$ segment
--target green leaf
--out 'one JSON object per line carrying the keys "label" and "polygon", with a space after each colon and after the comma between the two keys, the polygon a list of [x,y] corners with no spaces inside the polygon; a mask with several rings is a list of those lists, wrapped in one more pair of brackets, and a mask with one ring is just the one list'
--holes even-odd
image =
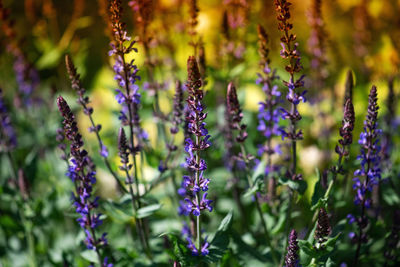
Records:
{"label": "green leaf", "polygon": [[261,161],[257,166],[252,175],[251,179],[255,185],[258,180],[262,180],[265,174],[266,163],[265,161]]}
{"label": "green leaf", "polygon": [[311,205],[313,206],[322,198],[323,198],[325,190],[322,188],[321,181],[321,174],[318,168],[316,168],[316,172],[318,179],[319,180],[315,183],[314,190],[311,200]]}
{"label": "green leaf", "polygon": [[151,205],[141,208],[137,210],[136,218],[140,218],[138,219],[144,218],[150,216],[160,209],[163,206],[160,204],[155,204]]}
{"label": "green leaf", "polygon": [[386,203],[391,206],[396,206],[400,205],[400,199],[396,192],[395,191],[392,187],[387,187],[382,195],[383,198]]}
{"label": "green leaf", "polygon": [[177,236],[173,234],[168,234],[168,238],[171,242],[173,245],[173,250],[170,254],[173,259],[177,261],[183,266],[192,266],[195,261],[194,257],[191,254],[191,253],[184,242]]}
{"label": "green leaf", "polygon": [[62,55],[62,51],[57,47],[55,47],[49,51],[45,53],[39,58],[37,62],[37,66],[39,70],[49,68],[51,68],[57,65],[60,60],[60,59]]}
{"label": "green leaf", "polygon": [[81,256],[88,261],[91,262],[99,264],[98,256],[97,255],[95,251],[93,250],[86,250],[82,252],[81,251]]}
{"label": "green leaf", "polygon": [[312,244],[306,240],[298,240],[298,244],[300,248],[300,260],[301,264],[305,266],[309,265],[312,259],[312,258],[316,258],[317,254]]}
{"label": "green leaf", "polygon": [[313,258],[318,262],[324,262],[326,261],[328,256],[333,252],[337,240],[340,235],[340,233],[333,237],[329,238],[326,242],[322,243],[320,248],[318,248],[314,247],[312,243],[310,241],[304,240],[298,240],[298,244],[301,250],[301,263],[304,265],[308,265]]}
{"label": "green leaf", "polygon": [[280,177],[278,181],[280,184],[285,185],[292,189],[292,190],[296,191],[301,195],[303,195],[305,192],[307,188],[307,182],[303,180],[296,180],[294,181],[289,179],[285,177]]}
{"label": "green leaf", "polygon": [[266,266],[266,263],[271,262],[272,262],[272,258],[267,255],[263,255],[256,249],[245,242],[244,242],[242,238],[238,233],[234,232],[232,234],[232,241],[231,246],[233,254],[240,264],[240,266]]}
{"label": "green leaf", "polygon": [[331,252],[332,251],[333,251],[337,240],[341,234],[342,233],[338,233],[335,237],[330,238],[329,237],[327,241],[323,243],[323,246],[325,246],[327,251]]}
{"label": "green leaf", "polygon": [[259,192],[261,188],[261,184],[260,182],[256,182],[253,186],[248,189],[243,196],[244,198],[248,198],[253,196],[258,192]]}
{"label": "green leaf", "polygon": [[206,262],[211,263],[219,262],[223,257],[225,254],[229,244],[230,240],[230,230],[232,223],[233,214],[231,210],[221,222],[215,235],[213,239],[210,244],[209,254],[204,258]]}
{"label": "green leaf", "polygon": [[327,208],[327,198],[322,198],[318,199],[317,203],[313,205],[310,209],[312,210],[310,211],[314,211],[320,208],[321,207]]}
{"label": "green leaf", "polygon": [[[131,207],[127,205],[119,204],[110,200],[109,201],[104,203],[103,206],[109,216],[113,218],[116,222],[123,224],[128,223],[129,221],[133,219],[134,215]],[[125,208],[128,207],[130,208]]]}
{"label": "green leaf", "polygon": [[219,226],[217,231],[228,231],[230,228],[232,224],[232,222],[233,214],[232,209],[225,217],[221,222]]}

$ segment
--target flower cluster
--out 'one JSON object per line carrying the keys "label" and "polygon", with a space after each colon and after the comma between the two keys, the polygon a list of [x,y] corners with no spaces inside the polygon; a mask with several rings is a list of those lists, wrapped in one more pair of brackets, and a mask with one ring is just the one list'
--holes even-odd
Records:
{"label": "flower cluster", "polygon": [[227,8],[228,11],[226,15],[227,15],[227,23],[231,29],[234,29],[245,26],[245,22],[246,22],[249,3],[245,0],[224,0],[224,4]]}
{"label": "flower cluster", "polygon": [[270,160],[271,156],[276,153],[281,154],[280,145],[272,146],[272,138],[281,135],[283,130],[279,125],[280,117],[280,113],[278,106],[281,101],[280,96],[282,95],[278,90],[278,86],[273,84],[274,81],[279,78],[276,74],[276,70],[271,70],[270,65],[268,42],[268,36],[264,28],[258,24],[259,54],[261,58],[260,65],[263,73],[257,73],[258,77],[255,83],[262,85],[262,89],[266,96],[265,101],[259,103],[258,125],[257,130],[261,132],[267,140],[266,144],[264,146],[260,145],[258,151],[258,155],[266,154],[268,159],[268,163],[265,171],[266,175],[278,170],[278,166],[273,166]]}
{"label": "flower cluster", "polygon": [[323,83],[324,79],[328,76],[328,72],[326,68],[327,60],[327,56],[325,47],[326,37],[326,33],[324,29],[324,23],[322,18],[321,5],[322,5],[321,0],[313,0],[311,10],[309,16],[308,16],[311,29],[310,37],[308,41],[308,48],[312,57],[311,63],[311,67],[315,74],[315,88],[320,88],[324,86]]}
{"label": "flower cluster", "polygon": [[[381,149],[379,142],[379,137],[381,130],[377,128],[378,105],[377,104],[377,88],[373,86],[370,91],[368,102],[368,109],[366,119],[364,122],[364,130],[360,133],[360,138],[358,142],[361,146],[361,153],[359,157],[361,161],[361,168],[354,172],[354,183],[353,187],[356,191],[355,202],[358,205],[365,206],[369,208],[371,204],[371,200],[366,195],[367,191],[371,192],[373,187],[378,183],[381,177],[380,162],[380,157],[379,153]],[[360,177],[366,177],[362,182]]]}
{"label": "flower cluster", "polygon": [[175,89],[175,93],[173,101],[172,123],[172,126],[170,130],[171,134],[177,134],[179,130],[179,126],[182,124],[183,120],[183,113],[184,107],[183,102],[184,98],[183,91],[183,87],[182,83],[178,80],[176,83]]}
{"label": "flower cluster", "polygon": [[239,36],[239,29],[245,26],[248,13],[249,7],[247,0],[224,0],[224,5],[227,7],[223,14],[222,25],[222,31],[224,38],[224,42],[222,46],[221,53],[223,56],[227,55],[232,58],[238,60],[242,60],[246,48],[245,44]]}
{"label": "flower cluster", "polygon": [[[294,43],[296,40],[296,35],[290,33],[293,27],[289,20],[291,16],[289,8],[291,3],[285,0],[275,0],[275,5],[277,13],[278,25],[278,29],[285,34],[280,38],[282,49],[280,54],[283,59],[288,59],[289,63],[284,69],[291,75],[289,81],[284,81],[284,85],[288,88],[288,92],[286,98],[292,105],[290,111],[289,111],[281,107],[282,117],[285,119],[289,119],[293,126],[295,126],[298,121],[301,120],[301,116],[298,111],[297,107],[300,102],[305,102],[306,100],[305,95],[306,91],[299,92],[299,89],[304,86],[304,74],[297,79],[294,78],[295,74],[301,71],[302,67],[300,61],[300,53],[297,48],[299,43]],[[287,137],[292,140],[299,140],[303,138],[303,135],[301,130],[296,131],[296,127],[291,127],[292,128],[290,132],[283,131],[283,137]]]}
{"label": "flower cluster", "polygon": [[324,208],[320,208],[318,215],[317,227],[315,231],[315,238],[317,241],[320,244],[326,241],[331,231],[331,228],[329,222],[328,214]]}
{"label": "flower cluster", "polygon": [[4,33],[8,38],[7,47],[8,52],[13,55],[14,59],[13,67],[19,91],[18,92],[19,102],[21,99],[23,103],[16,103],[24,107],[32,105],[32,95],[35,90],[38,86],[40,82],[39,75],[37,71],[34,67],[32,63],[30,63],[25,54],[22,50],[20,46],[20,41],[18,40],[16,31],[14,25],[14,21],[10,17],[10,10],[4,7],[2,2],[0,0],[0,19],[2,22],[2,29]]}
{"label": "flower cluster", "polygon": [[[118,155],[119,155],[122,166],[118,167],[123,171],[129,171],[132,167],[131,163],[130,165],[129,162],[129,147],[125,132],[123,128],[121,127],[119,131],[118,138],[118,151],[119,151]],[[128,184],[133,182],[131,181],[127,181]]]}
{"label": "flower cluster", "polygon": [[158,168],[161,173],[165,172],[168,168],[168,162],[172,156],[172,152],[177,150],[178,148],[174,143],[175,135],[179,132],[179,128],[183,123],[183,116],[184,108],[183,101],[184,96],[183,85],[178,79],[176,82],[174,99],[173,100],[173,104],[172,117],[170,120],[172,124],[170,131],[171,135],[172,133],[171,141],[166,144],[166,146],[168,153],[165,159],[160,161]]}
{"label": "flower cluster", "polygon": [[[127,35],[126,24],[121,21],[122,12],[121,1],[119,0],[113,0],[110,5],[109,9],[111,25],[113,37],[113,41],[110,45],[111,49],[109,52],[109,56],[115,55],[115,63],[113,67],[115,74],[114,78],[118,83],[121,89],[116,89],[117,94],[116,97],[117,102],[122,105],[119,118],[124,126],[128,124],[138,139],[138,146],[132,149],[136,151],[140,150],[143,142],[147,140],[148,134],[140,127],[140,118],[138,112],[141,100],[141,96],[139,92],[139,87],[135,84],[141,77],[137,74],[139,70],[135,64],[133,59],[128,63],[126,57],[130,52],[137,52],[137,49],[133,47],[136,42]],[[125,46],[126,41],[130,45]]]}
{"label": "flower cluster", "polygon": [[342,126],[339,131],[339,135],[343,138],[339,140],[339,144],[335,146],[335,151],[340,157],[344,157],[348,155],[349,153],[349,145],[352,144],[352,138],[353,140],[352,132],[354,128],[355,118],[354,107],[351,99],[349,98],[346,102],[344,108],[344,114],[342,122]]}
{"label": "flower cluster", "polygon": [[299,248],[297,238],[297,233],[293,228],[290,233],[289,238],[288,244],[286,258],[285,256],[285,261],[286,267],[295,267],[299,266],[299,259],[298,252]]}
{"label": "flower cluster", "polygon": [[63,126],[65,137],[71,142],[70,147],[70,151],[71,157],[67,175],[75,184],[76,191],[73,195],[73,199],[76,211],[80,216],[77,220],[82,228],[84,229],[86,236],[85,242],[88,249],[92,249],[98,252],[101,247],[107,245],[106,233],[103,233],[101,237],[96,238],[95,229],[102,224],[101,214],[96,213],[95,209],[98,207],[98,197],[95,198],[92,196],[93,186],[96,182],[96,176],[95,166],[87,152],[83,147],[84,144],[81,135],[79,134],[75,117],[67,103],[60,95],[57,99],[57,104],[62,117],[64,118],[63,122]]}
{"label": "flower cluster", "polygon": [[200,40],[197,33],[196,28],[197,27],[199,22],[198,20],[198,16],[199,10],[197,0],[190,0],[188,1],[189,7],[189,19],[188,24],[187,31],[190,37],[189,45],[193,47],[194,54],[197,55],[197,52]]}
{"label": "flower cluster", "polygon": [[390,160],[390,156],[392,149],[393,142],[392,137],[393,139],[392,133],[396,131],[394,120],[395,122],[396,106],[396,95],[394,91],[393,82],[394,84],[394,78],[391,78],[388,83],[388,88],[389,90],[386,102],[387,112],[384,118],[384,129],[382,139],[382,149],[381,153],[382,155],[382,159],[387,163],[385,164],[390,166],[389,162]]}
{"label": "flower cluster", "polygon": [[[369,196],[374,186],[378,184],[381,177],[380,160],[380,152],[381,148],[379,144],[379,137],[381,130],[377,128],[378,105],[377,104],[377,88],[372,85],[368,100],[368,109],[364,125],[363,132],[361,132],[359,141],[358,142],[361,146],[361,153],[358,157],[361,161],[361,168],[354,172],[354,180],[353,189],[356,190],[355,198],[354,202],[361,207],[361,216],[358,218],[351,214],[347,216],[349,223],[357,222],[359,230],[358,235],[352,232],[350,235],[351,239],[356,241],[358,244],[356,255],[356,264],[360,251],[361,243],[367,242],[367,235],[362,230],[368,226],[368,219],[366,215],[366,209],[370,208],[372,204]],[[364,176],[364,180],[360,178]]]}
{"label": "flower cluster", "polygon": [[11,123],[11,119],[8,113],[8,111],[4,102],[2,90],[0,88],[0,143],[0,151],[9,151],[13,149],[17,146],[17,137],[14,129]]}
{"label": "flower cluster", "polygon": [[226,105],[229,118],[229,126],[231,130],[237,130],[238,134],[235,138],[237,142],[242,143],[245,141],[248,135],[246,130],[247,126],[241,122],[243,117],[243,115],[238,99],[235,86],[231,81],[228,85],[227,92],[227,105]]}
{"label": "flower cluster", "polygon": [[129,2],[129,5],[133,11],[137,14],[136,19],[137,23],[141,26],[142,35],[142,39],[146,39],[141,41],[147,42],[147,27],[148,27],[152,19],[154,11],[154,1],[150,0],[133,0]]}
{"label": "flower cluster", "polygon": [[90,120],[92,125],[89,129],[90,132],[95,132],[99,140],[100,148],[100,155],[106,159],[109,155],[107,147],[103,143],[100,138],[98,134],[101,129],[101,124],[95,124],[92,116],[93,108],[88,106],[89,102],[90,102],[89,97],[85,95],[87,91],[83,87],[81,83],[80,76],[77,72],[77,70],[70,56],[66,54],[65,60],[67,71],[69,75],[69,78],[71,82],[71,87],[77,92],[78,96],[77,102],[83,107],[84,114],[88,116]]}
{"label": "flower cluster", "polygon": [[[204,177],[204,172],[207,168],[205,160],[200,157],[200,152],[208,148],[211,144],[209,140],[210,136],[205,126],[205,120],[208,114],[204,112],[204,106],[202,103],[203,95],[201,77],[195,57],[190,56],[187,64],[188,76],[188,80],[186,86],[188,90],[188,96],[187,101],[189,112],[186,118],[188,125],[188,130],[191,135],[185,141],[185,150],[188,154],[186,161],[186,166],[191,175],[184,175],[182,185],[185,190],[185,198],[180,204],[179,213],[187,216],[192,214],[198,218],[203,210],[212,211],[211,200],[207,200],[207,191],[210,180]],[[197,247],[190,241],[188,246],[194,255],[198,255],[199,246]],[[208,242],[203,242],[201,250],[202,255],[206,255],[209,251],[203,248]],[[201,240],[200,232],[196,239]],[[181,189],[179,193],[183,193]]]}

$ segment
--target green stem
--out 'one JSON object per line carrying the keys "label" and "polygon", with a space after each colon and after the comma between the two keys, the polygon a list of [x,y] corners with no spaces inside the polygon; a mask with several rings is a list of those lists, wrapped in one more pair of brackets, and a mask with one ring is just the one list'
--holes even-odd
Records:
{"label": "green stem", "polygon": [[[278,264],[278,259],[273,248],[270,236],[269,235],[268,230],[263,214],[257,195],[255,195],[255,204],[258,214],[260,218],[261,222],[263,228],[266,241],[271,250],[271,255],[275,264]],[[247,154],[243,143],[240,143],[240,146],[243,158],[245,163],[246,169],[246,176],[249,183],[249,186],[251,187],[253,186],[253,182],[249,174],[250,172],[248,166]]]}
{"label": "green stem", "polygon": [[23,225],[27,241],[27,243],[29,254],[29,266],[32,267],[36,267],[36,260],[34,242],[34,238],[32,234],[32,222],[27,219],[24,213],[25,209],[24,207],[22,210],[20,210],[21,221]]}
{"label": "green stem", "polygon": [[[196,221],[197,235],[197,248],[200,253],[201,247],[201,221],[200,217],[201,215],[201,211],[198,217],[197,215]],[[201,192],[199,190],[196,194],[196,198],[198,206],[200,207],[201,196]],[[198,167],[200,164],[200,150],[197,150],[196,153],[196,163]],[[200,171],[196,170],[195,175],[196,184],[199,185],[199,172]],[[198,136],[196,136],[196,147],[198,147],[200,143],[200,137]]]}
{"label": "green stem", "polygon": [[[112,170],[110,162],[109,162],[107,157],[104,157],[102,156],[104,162],[107,168],[117,183],[121,191],[126,193],[128,192],[125,187],[124,187],[117,174]],[[97,132],[97,127],[91,114],[89,112],[88,116],[97,138],[100,150],[102,149],[102,145],[104,145],[104,144],[100,136],[98,130]],[[85,110],[87,109],[87,108],[86,104],[82,102],[82,105]]]}
{"label": "green stem", "polygon": [[[139,229],[143,228],[141,226],[141,222],[138,218],[137,221],[137,226],[135,227],[140,240],[141,245],[143,250],[146,251],[146,248],[144,238],[141,230]],[[136,215],[137,210],[136,201],[137,197],[134,194],[132,186],[130,185],[129,188],[129,192],[131,196],[132,206],[134,210],[134,211]],[[127,179],[128,182],[131,183],[132,181],[132,179],[128,171],[126,164],[124,166]]]}
{"label": "green stem", "polygon": [[[331,191],[332,191],[334,183],[336,180],[337,174],[339,170],[340,172],[343,157],[340,154],[339,156],[336,169],[333,173],[333,176],[324,195],[323,199],[328,199]],[[315,232],[312,230],[313,228],[314,230],[317,223],[317,218],[319,211],[319,209],[316,209],[313,216],[311,224],[311,225],[315,226],[311,229],[311,231],[308,236],[309,239],[313,234]]]}
{"label": "green stem", "polygon": [[[133,181],[135,185],[138,198],[136,198],[137,206],[139,209],[141,206],[139,196],[140,196],[139,189],[139,185],[137,167],[136,158],[136,154],[134,142],[134,127],[132,115],[132,109],[131,102],[127,100],[128,113],[130,136],[130,147],[131,147],[130,151],[132,155],[133,159],[134,171],[134,177]],[[125,89],[128,96],[129,98],[130,92],[128,74],[126,60],[125,62],[125,57],[122,53],[121,57],[123,62],[124,69]],[[146,232],[144,232],[144,227],[139,227],[139,231],[141,231],[144,238],[146,248],[145,250],[147,255],[151,260],[151,253],[150,249],[148,245],[148,238]],[[138,219],[140,226],[144,226],[142,224],[142,220]],[[128,189],[133,191],[131,182],[129,185],[130,189]]]}

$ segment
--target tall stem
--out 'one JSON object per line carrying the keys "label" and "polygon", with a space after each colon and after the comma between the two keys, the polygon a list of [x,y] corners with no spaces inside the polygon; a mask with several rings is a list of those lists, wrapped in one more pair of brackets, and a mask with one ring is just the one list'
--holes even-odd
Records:
{"label": "tall stem", "polygon": [[[94,249],[96,252],[99,262],[100,267],[102,267],[102,258],[100,254],[99,248],[97,246],[97,240],[94,228],[91,227],[92,223],[91,217],[91,211],[89,208],[89,211],[87,215],[88,223],[93,240],[94,245]],[[86,177],[86,175],[84,169],[83,169],[79,172],[81,172],[82,178]],[[85,198],[85,205],[88,205],[88,200],[89,199]],[[81,187],[84,188],[82,179],[80,182],[81,183]]]}
{"label": "tall stem", "polygon": [[[340,154],[338,160],[337,165],[337,169],[333,172],[333,176],[324,195],[324,199],[328,199],[331,191],[332,191],[334,183],[336,180],[338,171],[342,168],[342,164],[343,156],[341,155]],[[308,236],[310,239],[310,237],[313,233],[313,229],[314,229],[317,222],[317,218],[319,210],[320,209],[316,209],[313,216],[311,225],[315,226],[314,227],[309,230],[311,230]]]}
{"label": "tall stem", "polygon": [[[135,227],[141,243],[143,250],[146,250],[146,247],[144,238],[141,230],[139,229],[143,228],[141,226],[141,221],[139,220],[137,220],[137,226]],[[137,198],[134,193],[133,190],[132,186],[129,186],[129,192],[131,196],[131,200],[134,211],[137,212],[136,200]],[[128,171],[126,164],[125,165],[125,171],[127,179],[127,180],[129,183],[129,185],[132,181],[132,179]]]}
{"label": "tall stem", "polygon": [[[355,252],[354,266],[358,266],[358,264],[360,253],[361,246],[362,240],[362,236],[363,230],[362,232],[362,227],[359,222],[358,224],[359,230],[359,234],[358,236],[356,254]],[[362,205],[361,216],[361,220],[364,220],[365,213],[365,209],[366,195],[363,196]],[[370,169],[370,164],[371,164],[370,160],[368,160],[367,165],[367,169],[365,173],[367,173],[368,174]],[[367,175],[364,176],[366,176],[365,185],[368,185],[369,181],[369,176]]]}
{"label": "tall stem", "polygon": [[[127,193],[127,192],[126,188],[125,188],[115,172],[112,170],[111,165],[107,157],[104,157],[102,156],[104,162],[107,168],[111,174],[114,178],[118,185],[120,189],[123,192]],[[98,141],[100,149],[100,150],[102,149],[102,145],[104,144],[97,130],[95,130],[96,137]],[[93,129],[96,129],[96,125],[90,112],[88,116],[92,125]],[[87,109],[86,104],[83,103],[84,110],[85,109]]]}
{"label": "tall stem", "polygon": [[[201,215],[201,211],[198,217],[197,215],[196,221],[197,235],[197,243],[198,249],[200,252],[201,248],[201,221],[200,217]],[[196,194],[196,198],[198,206],[199,208],[200,206],[201,197],[201,193],[199,190]],[[196,163],[198,167],[200,164],[200,150],[197,150],[196,153]],[[195,175],[196,184],[199,185],[199,172],[200,171],[196,170]],[[200,137],[196,135],[196,147],[199,147],[200,141]],[[199,124],[197,121],[197,128],[199,128]]]}
{"label": "tall stem", "polygon": [[[163,115],[160,108],[159,99],[158,88],[154,88],[154,111],[156,115],[159,119],[157,122],[157,127],[165,144],[167,144],[167,137],[165,125],[162,121],[163,119]],[[149,47],[147,43],[147,39],[145,39],[143,43],[147,66],[147,73],[148,79],[151,85],[155,86],[154,69],[155,69],[151,63]]]}
{"label": "tall stem", "polygon": [[[137,198],[135,198],[137,203],[137,207],[140,208],[141,206],[139,196],[140,196],[139,189],[139,184],[137,172],[136,154],[134,140],[134,127],[132,115],[132,108],[131,101],[127,101],[128,113],[129,124],[130,136],[130,147],[131,147],[130,151],[132,155],[133,159],[134,171],[134,175],[133,184],[134,182],[136,188]],[[130,93],[128,74],[128,70],[124,54],[121,54],[124,70],[125,87],[127,95],[129,99]],[[150,250],[148,246],[148,239],[146,234],[144,231],[144,227],[139,227],[139,231],[143,232],[142,233],[142,236],[144,236],[147,254],[150,258]],[[133,192],[132,184],[130,182],[129,186],[129,190]],[[138,219],[140,226],[144,226],[142,224],[142,220]],[[139,144],[139,139],[138,142]]]}
{"label": "tall stem", "polygon": [[[271,251],[271,255],[275,264],[278,264],[278,259],[273,248],[270,236],[269,235],[268,230],[263,214],[257,195],[255,195],[255,205],[264,231],[264,235],[268,245],[270,247]],[[240,143],[241,152],[244,159],[246,170],[246,176],[249,183],[250,188],[251,187],[253,186],[253,182],[249,174],[250,173],[248,163],[249,163],[247,159],[247,154],[243,143]]]}

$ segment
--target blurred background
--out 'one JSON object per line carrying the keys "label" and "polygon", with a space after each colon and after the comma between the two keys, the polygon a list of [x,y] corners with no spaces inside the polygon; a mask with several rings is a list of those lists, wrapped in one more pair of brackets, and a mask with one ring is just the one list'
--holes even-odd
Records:
{"label": "blurred background", "polygon": [[[56,130],[62,123],[54,101],[58,95],[64,96],[75,111],[86,146],[97,164],[98,192],[104,199],[116,198],[115,182],[105,168],[99,155],[96,136],[88,131],[90,123],[76,102],[76,94],[71,88],[64,62],[64,54],[69,54],[75,62],[94,109],[94,120],[102,124],[101,134],[109,150],[113,168],[118,165],[117,137],[119,105],[115,99],[116,83],[112,69],[113,59],[109,56],[111,31],[108,20],[108,0],[76,0],[66,1],[44,0],[2,0],[2,14],[0,40],[0,83],[11,118],[15,125],[18,141],[15,156],[16,165],[23,166],[33,194],[38,198],[32,206],[33,214],[41,214],[35,219],[47,226],[34,231],[38,241],[38,251],[46,252],[49,237],[52,242],[49,258],[57,264],[65,257],[65,247],[76,251],[74,237],[78,231],[71,218],[64,221],[65,211],[72,212],[68,198],[73,185],[64,175],[67,167],[56,147]],[[304,137],[299,149],[299,163],[304,177],[309,183],[303,202],[309,205],[317,177],[315,169],[326,169],[336,157],[334,152],[341,120],[346,78],[348,71],[354,74],[354,103],[356,115],[355,139],[359,136],[366,112],[368,91],[374,83],[377,87],[381,114],[387,113],[384,103],[388,92],[388,79],[399,76],[400,56],[400,0],[342,0],[322,1],[322,5],[316,0],[292,0],[291,19],[301,55],[309,101],[299,106],[303,118],[299,127],[303,129]],[[249,137],[245,144],[252,155],[257,155],[257,144],[262,143],[264,138],[256,131],[258,105],[265,97],[261,88],[255,81],[260,70],[257,40],[257,24],[263,25],[269,36],[271,66],[284,81],[289,77],[284,70],[285,62],[280,56],[280,33],[277,28],[276,14],[272,0],[203,0],[198,2],[198,23],[194,30],[204,46],[207,81],[205,98],[209,113],[207,124],[213,138],[213,146],[208,152],[209,176],[214,178],[210,190],[210,196],[224,190],[230,174],[225,170],[223,159],[224,149],[223,138],[220,133],[223,126],[223,105],[226,87],[229,81],[235,82],[244,112],[244,122],[248,125]],[[157,121],[153,115],[154,92],[149,85],[149,72],[159,86],[160,108],[165,115],[171,112],[175,80],[186,81],[186,59],[194,53],[189,32],[190,6],[186,0],[149,0],[149,8],[143,16],[136,8],[136,1],[123,1],[124,12],[123,19],[127,24],[128,34],[137,41],[138,52],[130,55],[139,69],[142,106],[140,113],[143,127],[149,135],[148,153],[142,162],[143,172],[140,178],[144,183],[150,183],[159,175],[158,164],[166,152],[162,143],[158,140]],[[19,262],[17,253],[23,244],[12,232],[19,230],[11,214],[2,211],[0,236],[1,254],[5,255],[6,247],[11,247],[15,254],[7,254],[11,262]],[[180,227],[176,219],[165,219],[177,209],[167,196],[174,188],[162,185],[154,190],[155,197],[166,207],[157,216],[164,219],[153,223],[156,234]],[[233,206],[226,196],[220,196],[216,209],[222,215]],[[10,173],[9,162],[3,157],[0,163],[3,188]],[[59,239],[50,229],[62,221],[68,232]],[[353,145],[351,153],[353,162],[360,148]],[[323,51],[315,47],[316,39],[323,40]],[[185,160],[182,155],[176,159],[176,167]],[[128,242],[112,240],[121,248]],[[183,142],[183,134],[179,133],[177,143]],[[28,89],[31,102],[24,101]],[[120,231],[116,228],[108,235],[112,236]],[[279,83],[283,96],[286,89]],[[315,11],[323,17],[315,17]],[[395,89],[400,83],[395,80]]]}

